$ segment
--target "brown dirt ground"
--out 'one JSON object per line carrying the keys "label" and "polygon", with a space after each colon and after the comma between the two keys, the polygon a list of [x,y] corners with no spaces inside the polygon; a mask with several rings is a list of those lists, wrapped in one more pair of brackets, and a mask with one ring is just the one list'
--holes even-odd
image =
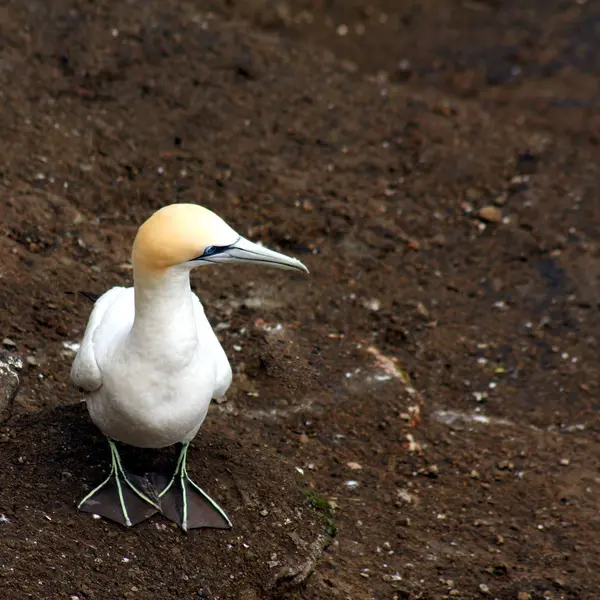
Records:
{"label": "brown dirt ground", "polygon": [[[600,329],[600,202],[599,2],[413,0],[289,0],[136,1],[31,0],[0,5],[0,191],[1,195],[0,334],[15,343],[6,350],[26,361],[11,416],[1,433],[0,520],[1,598],[269,598],[282,592],[267,564],[275,519],[290,512],[291,534],[312,539],[321,529],[316,513],[303,508],[306,488],[332,504],[338,533],[307,582],[287,593],[287,599],[590,599],[600,598],[600,429],[597,364]],[[153,210],[171,201],[198,201],[218,212],[247,236],[304,259],[311,270],[311,279],[241,267],[199,273],[194,281],[237,373],[226,403],[213,406],[192,457],[192,469],[202,472],[236,512],[233,532],[196,532],[186,537],[155,519],[127,531],[75,511],[74,503],[100,475],[106,451],[83,414],[77,393],[65,386],[72,355],[63,344],[80,338],[91,305],[69,291],[98,291],[131,281],[129,250],[136,228]],[[256,506],[272,501],[272,522],[257,516]],[[235,486],[259,491],[246,505]],[[251,550],[240,545],[240,536],[252,537]],[[223,581],[235,570],[242,582]]]}

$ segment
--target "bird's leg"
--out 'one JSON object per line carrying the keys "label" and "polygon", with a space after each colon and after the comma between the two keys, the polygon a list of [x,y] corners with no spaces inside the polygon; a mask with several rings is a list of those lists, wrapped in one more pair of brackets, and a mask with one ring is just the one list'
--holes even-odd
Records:
{"label": "bird's leg", "polygon": [[[159,494],[162,515],[180,525],[184,531],[194,528],[205,528],[228,529],[232,526],[226,514],[214,500],[192,481],[187,472],[187,455],[189,443],[183,443],[173,475]],[[161,479],[164,483],[164,476],[152,475],[157,484]]]}
{"label": "bird's leg", "polygon": [[112,439],[107,438],[111,454],[111,469],[107,478],[98,486],[85,496],[78,506],[79,510],[100,515],[126,526],[132,526],[146,519],[159,511],[159,500],[148,481],[141,477],[126,472],[122,465],[121,459],[115,443]]}

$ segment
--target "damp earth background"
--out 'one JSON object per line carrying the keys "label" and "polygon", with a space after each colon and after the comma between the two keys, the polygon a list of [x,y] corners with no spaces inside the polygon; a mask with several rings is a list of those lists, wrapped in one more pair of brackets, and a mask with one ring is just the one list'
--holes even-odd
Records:
{"label": "damp earth background", "polygon": [[[591,599],[600,598],[600,436],[598,368],[600,273],[600,126],[598,2],[410,0],[239,0],[136,2],[28,1],[0,5],[0,310],[2,406],[0,437],[0,592],[1,598],[269,599]],[[82,334],[92,304],[77,291],[100,292],[132,281],[129,251],[137,227],[154,209],[173,201],[196,201],[218,212],[243,235],[304,260],[311,277],[242,266],[202,270],[192,280],[232,362],[235,381],[224,402],[213,405],[190,454],[190,470],[231,512],[232,532],[196,531],[186,536],[158,516],[129,530],[75,511],[75,502],[102,477],[108,456],[100,435],[89,423],[77,392],[66,385],[74,346]],[[173,458],[167,452],[128,456],[136,467]]]}

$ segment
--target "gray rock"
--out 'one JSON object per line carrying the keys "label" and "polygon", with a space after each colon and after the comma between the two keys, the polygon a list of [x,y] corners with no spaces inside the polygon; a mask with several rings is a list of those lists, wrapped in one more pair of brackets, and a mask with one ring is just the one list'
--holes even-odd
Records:
{"label": "gray rock", "polygon": [[11,414],[14,399],[19,389],[20,382],[18,372],[22,368],[23,364],[20,358],[7,354],[0,354],[0,422],[5,421]]}

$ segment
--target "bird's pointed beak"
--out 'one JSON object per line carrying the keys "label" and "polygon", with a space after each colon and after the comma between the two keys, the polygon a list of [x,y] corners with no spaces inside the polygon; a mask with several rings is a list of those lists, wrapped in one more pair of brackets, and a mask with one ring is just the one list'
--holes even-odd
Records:
{"label": "bird's pointed beak", "polygon": [[229,262],[252,263],[281,269],[296,270],[309,273],[308,268],[300,261],[296,259],[274,251],[252,242],[242,237],[240,237],[237,241],[230,246],[218,257],[224,262]]}

